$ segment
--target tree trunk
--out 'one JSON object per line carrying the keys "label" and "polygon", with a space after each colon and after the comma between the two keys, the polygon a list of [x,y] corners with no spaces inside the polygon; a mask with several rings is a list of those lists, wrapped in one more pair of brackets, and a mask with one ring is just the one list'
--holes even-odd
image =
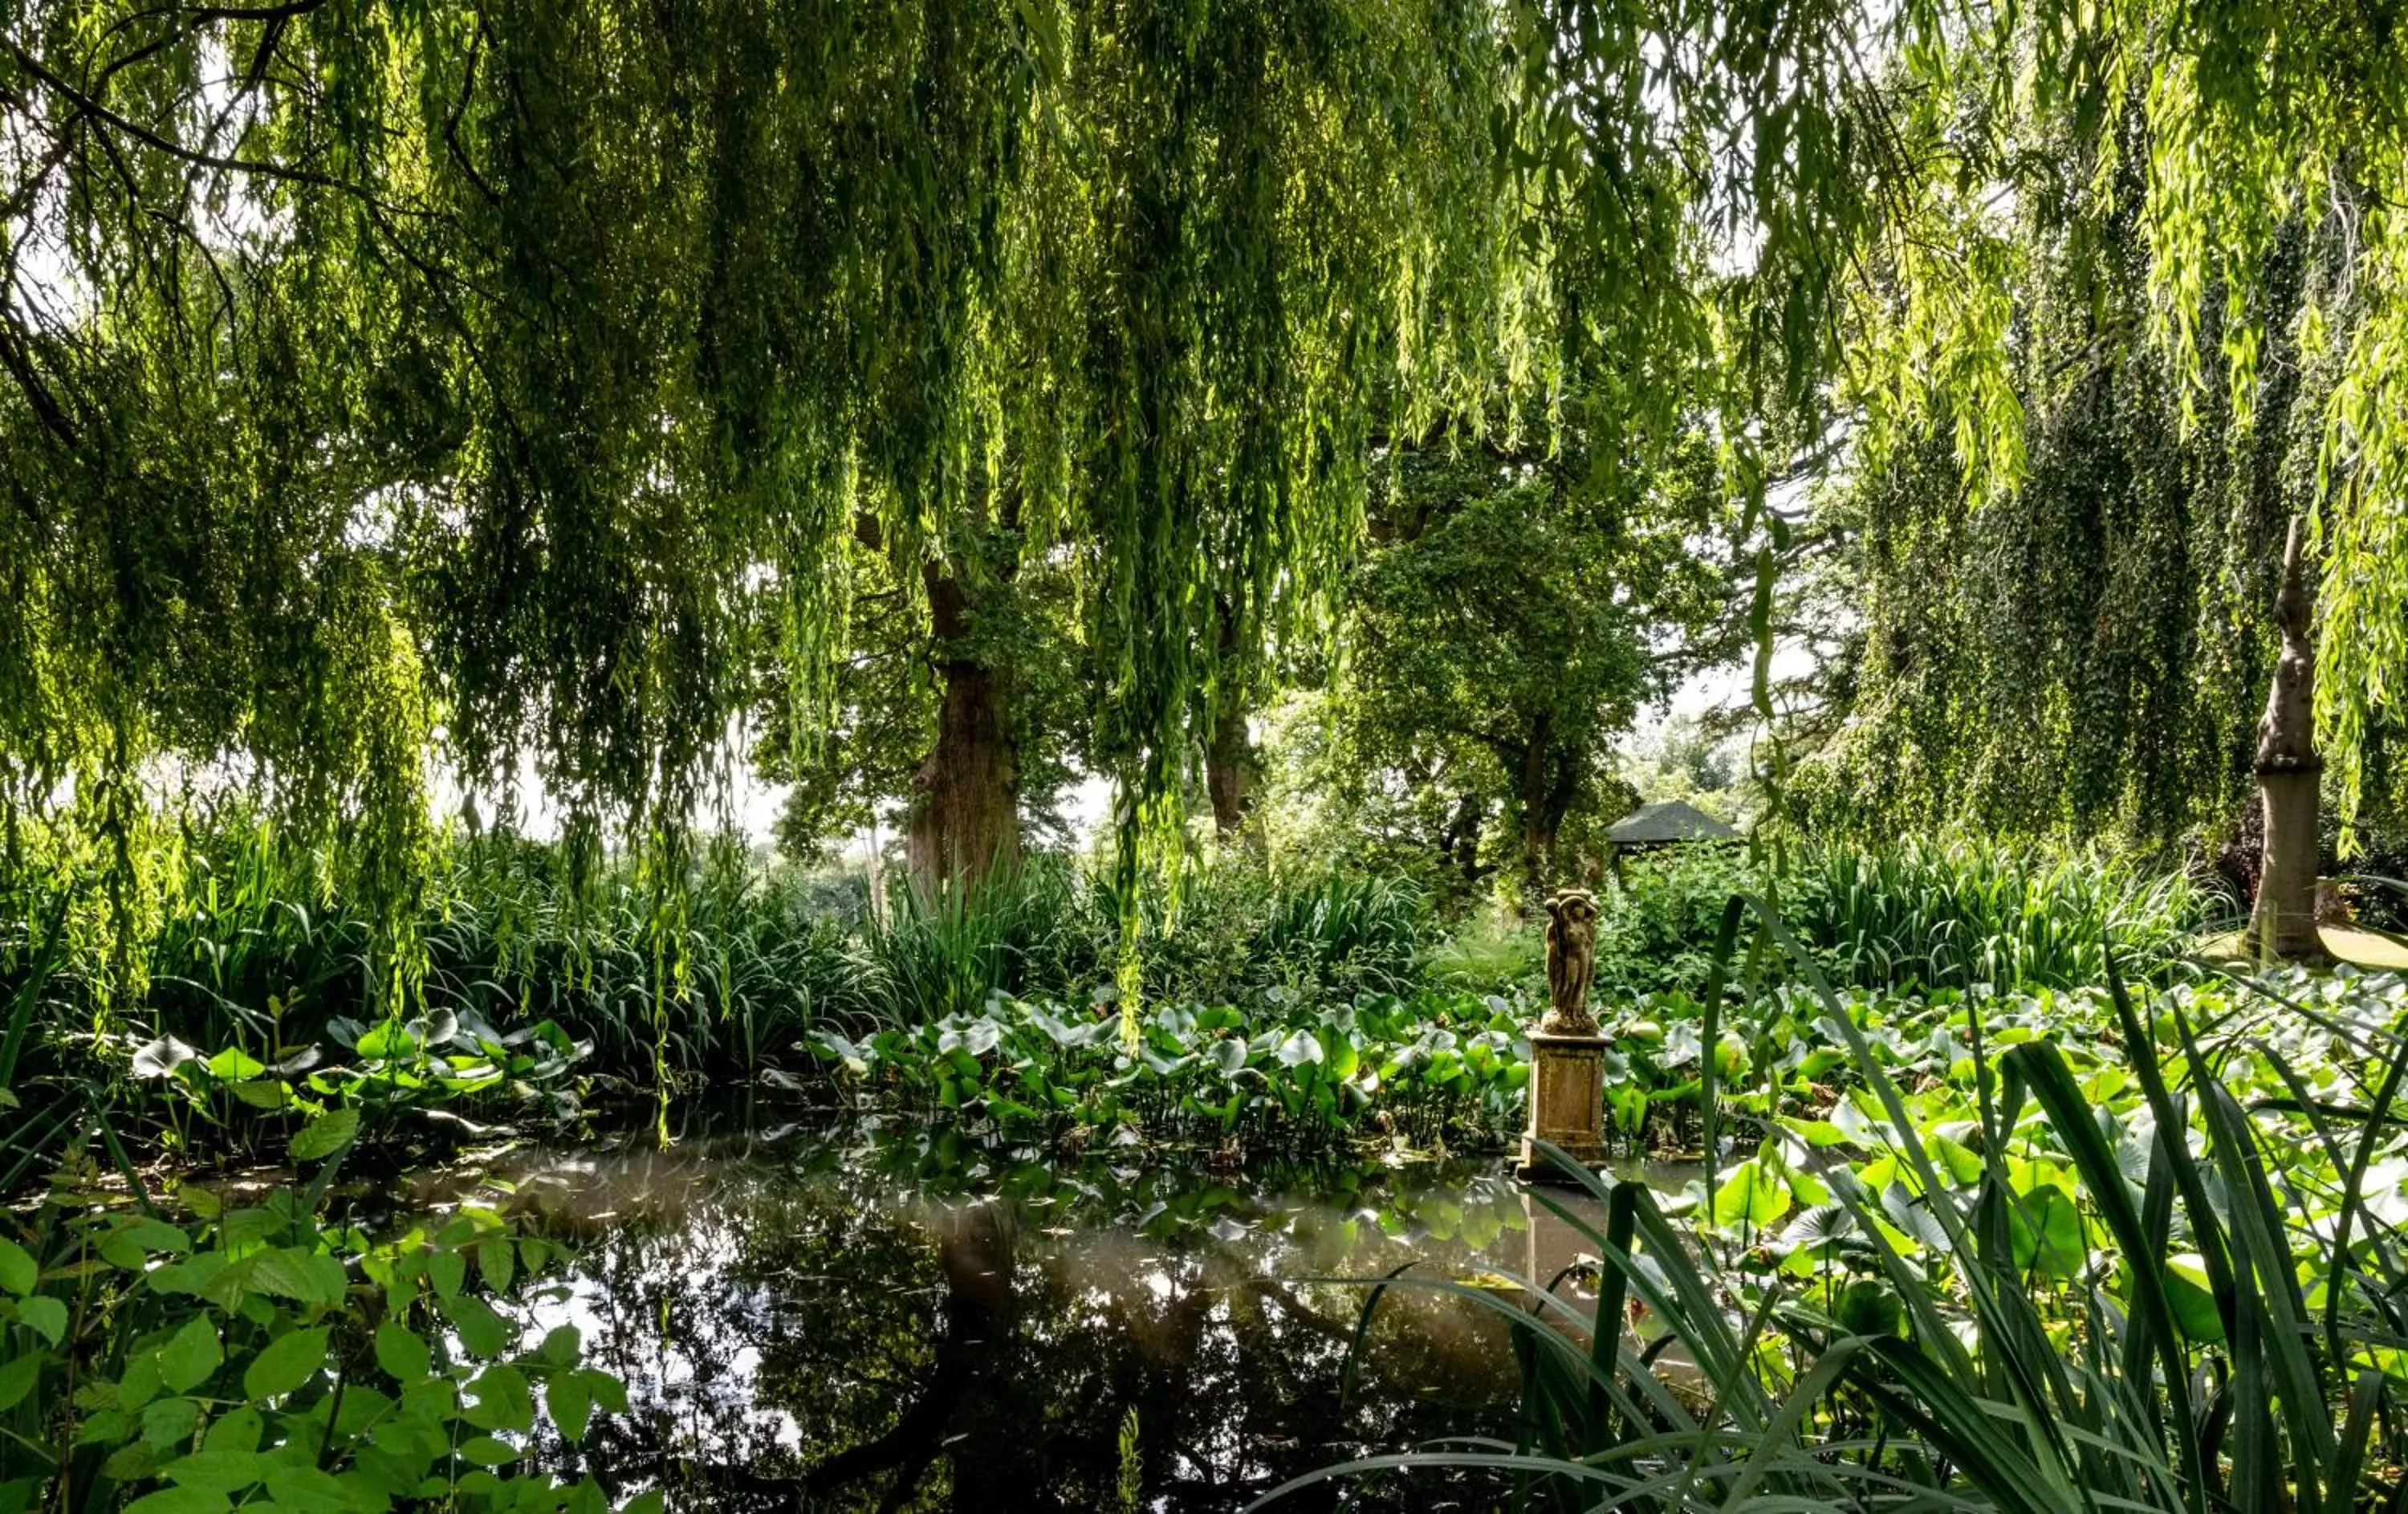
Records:
{"label": "tree trunk", "polygon": [[1015,754],[1009,717],[1007,675],[961,651],[969,618],[968,598],[959,579],[933,565],[926,571],[938,677],[941,686],[935,744],[915,777],[906,838],[911,883],[924,895],[951,880],[974,880],[1016,868],[1021,856]]}
{"label": "tree trunk", "polygon": [[1484,868],[1479,861],[1478,849],[1481,829],[1485,817],[1485,804],[1477,794],[1466,793],[1460,799],[1440,838],[1440,850],[1442,861],[1458,871],[1466,887],[1476,886],[1492,868]]}
{"label": "tree trunk", "polygon": [[1542,892],[1552,868],[1558,817],[1549,801],[1553,786],[1549,783],[1548,761],[1552,720],[1542,714],[1522,756],[1519,800],[1521,815],[1525,879],[1534,898]]}
{"label": "tree trunk", "polygon": [[1217,831],[1226,838],[1240,832],[1251,811],[1258,768],[1243,712],[1232,709],[1217,712],[1206,752],[1206,783]]}
{"label": "tree trunk", "polygon": [[1216,829],[1224,838],[1241,832],[1251,807],[1260,769],[1247,726],[1247,681],[1241,674],[1246,654],[1236,610],[1226,595],[1215,597],[1218,667],[1211,691],[1210,713],[1211,724],[1205,756],[1207,791],[1213,813]]}
{"label": "tree trunk", "polygon": [[2328,958],[2316,928],[2315,906],[2319,851],[2319,790],[2322,763],[2315,747],[2313,716],[2315,664],[2311,640],[2311,598],[2304,581],[2302,523],[2295,517],[2290,526],[2274,615],[2283,641],[2272,690],[2259,727],[2254,768],[2260,792],[2264,827],[2263,866],[2247,938],[2260,959],[2314,962]]}

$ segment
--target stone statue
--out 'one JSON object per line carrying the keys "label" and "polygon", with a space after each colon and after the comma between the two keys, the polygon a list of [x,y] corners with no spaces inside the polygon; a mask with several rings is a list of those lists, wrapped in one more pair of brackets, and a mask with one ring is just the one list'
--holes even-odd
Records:
{"label": "stone statue", "polygon": [[1545,933],[1546,963],[1551,1004],[1539,1028],[1545,1034],[1595,1035],[1598,1030],[1586,1006],[1594,972],[1598,908],[1591,892],[1577,888],[1560,890],[1546,902],[1550,922]]}

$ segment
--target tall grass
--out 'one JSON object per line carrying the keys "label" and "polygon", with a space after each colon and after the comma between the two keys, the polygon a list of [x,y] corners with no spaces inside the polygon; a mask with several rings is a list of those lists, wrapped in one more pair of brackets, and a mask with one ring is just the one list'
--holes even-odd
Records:
{"label": "tall grass", "polygon": [[1819,848],[1807,851],[1779,886],[1783,916],[1828,971],[1847,982],[1884,987],[1964,988],[1979,982],[2014,991],[2101,983],[2111,956],[2134,975],[2153,978],[2217,912],[2217,901],[2182,872],[2152,870],[2131,860],[2099,852],[2055,853],[1992,844],[1909,842],[1879,849]]}
{"label": "tall grass", "polygon": [[[424,909],[408,926],[422,969],[407,1013],[448,1011],[507,1030],[551,1019],[594,1049],[585,1068],[647,1082],[808,1063],[796,1046],[813,1030],[918,1023],[981,1007],[994,994],[1083,1001],[1115,980],[1122,911],[1106,884],[1070,858],[1035,856],[1015,874],[971,890],[916,891],[896,879],[879,923],[862,880],[767,869],[726,846],[706,847],[682,893],[665,909],[657,889],[609,858],[578,876],[562,846],[490,834],[439,847],[423,888]],[[132,971],[112,971],[88,892],[79,897],[71,874],[26,868],[0,880],[6,918],[65,918],[62,955],[34,1000],[22,1042],[37,1050],[106,1038],[117,1058],[160,1036],[277,1062],[285,1048],[323,1043],[336,1021],[377,1022],[391,1010],[373,956],[371,924],[329,886],[326,858],[292,853],[263,827],[237,823],[189,830],[134,946]],[[1426,913],[1416,891],[1382,881],[1329,876],[1279,887],[1257,867],[1233,864],[1183,878],[1175,901],[1165,878],[1150,877],[1140,897],[1145,995],[1150,1002],[1228,1002],[1269,989],[1343,1001],[1365,989],[1401,990],[1415,981]],[[31,944],[0,943],[0,995],[27,981]]]}
{"label": "tall grass", "polygon": [[2100,984],[2111,954],[2135,978],[2155,981],[2232,907],[2222,897],[2185,874],[2104,852],[2055,850],[1994,843],[1908,841],[1878,848],[1809,846],[1775,865],[1731,845],[1691,848],[1627,861],[1620,879],[1603,888],[1597,982],[1605,992],[1633,994],[1676,988],[1694,993],[1705,983],[1723,903],[1736,891],[1772,901],[1784,925],[1834,981],[1877,989],[1962,989],[1981,983],[2010,992]]}

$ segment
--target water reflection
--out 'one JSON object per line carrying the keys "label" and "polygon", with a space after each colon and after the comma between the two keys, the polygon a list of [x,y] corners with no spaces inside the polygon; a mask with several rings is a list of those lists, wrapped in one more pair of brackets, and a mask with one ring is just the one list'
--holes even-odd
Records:
{"label": "water reflection", "polygon": [[[1139,1161],[1128,1151],[983,1150],[949,1134],[817,1122],[754,1132],[728,1120],[660,1151],[637,1141],[573,1153],[519,1153],[488,1170],[514,1189],[523,1221],[582,1242],[567,1295],[542,1322],[579,1324],[591,1359],[630,1383],[633,1412],[597,1432],[590,1462],[613,1487],[666,1486],[675,1507],[715,1509],[1228,1510],[1303,1471],[1466,1434],[1512,1437],[1516,1382],[1505,1319],[1469,1300],[1428,1290],[1391,1290],[1364,1334],[1351,1391],[1341,1391],[1366,1290],[1344,1282],[1416,1263],[1413,1275],[1494,1282],[1493,1269],[1551,1276],[1571,1262],[1578,1235],[1531,1204],[1495,1161],[1235,1175]],[[1345,1507],[1489,1507],[1494,1485],[1420,1473],[1347,1484]],[[1297,1510],[1339,1507],[1340,1490],[1324,1486],[1295,1498]],[[417,1203],[444,1203],[445,1180],[429,1179]]]}

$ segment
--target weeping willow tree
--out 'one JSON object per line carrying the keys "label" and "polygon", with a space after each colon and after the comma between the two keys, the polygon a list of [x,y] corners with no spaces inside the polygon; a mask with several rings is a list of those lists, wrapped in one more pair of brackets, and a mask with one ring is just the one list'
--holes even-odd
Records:
{"label": "weeping willow tree", "polygon": [[[2277,339],[2255,425],[2239,424],[2221,382],[2187,397],[2178,367],[2153,335],[2135,189],[2101,216],[2080,203],[2084,161],[2065,152],[2063,178],[2025,185],[2000,250],[2014,260],[2005,357],[2020,455],[2013,486],[1970,483],[1953,417],[1930,418],[1823,501],[1821,526],[1847,534],[1856,568],[1845,580],[1857,650],[1842,735],[1801,774],[1793,798],[1823,829],[1973,826],[2028,835],[2115,835],[2148,845],[2227,828],[2250,795],[2253,731],[2276,645],[2270,614],[2287,519],[2314,498],[2316,436],[2300,389],[2316,384],[2292,341]],[[2264,296],[2297,306],[2305,286],[2302,238],[2295,235],[2279,251],[2290,269]]]}
{"label": "weeping willow tree", "polygon": [[1857,781],[1841,786],[1915,815],[1971,811],[2069,829],[2114,822],[2148,835],[2226,816],[2249,791],[2253,724],[2276,666],[2275,590],[2288,515],[2304,512],[2312,539],[2316,721],[2345,823],[2382,797],[2380,758],[2408,665],[2408,437],[2399,419],[2408,370],[2407,71],[2390,7],[2047,0],[2033,6],[1968,7],[1939,22],[1929,49],[1903,61],[1908,137],[1944,144],[1945,170],[1915,175],[1888,237],[1856,291],[1856,349],[1842,392],[1859,424],[1856,488],[1872,572],[1864,687],[1838,757]]}
{"label": "weeping willow tree", "polygon": [[[1494,7],[1480,0],[1099,0],[439,6],[377,0],[194,7],[20,0],[0,9],[1,489],[0,746],[9,835],[38,823],[94,840],[96,871],[130,888],[162,783],[246,785],[304,841],[339,842],[349,883],[383,900],[395,945],[426,837],[431,766],[499,792],[531,760],[579,837],[624,836],[673,901],[686,829],[722,770],[770,633],[797,744],[824,728],[850,588],[838,541],[876,540],[936,622],[1025,554],[1071,569],[1102,685],[1096,747],[1122,783],[1124,855],[1172,819],[1187,754],[1208,747],[1223,679],[1270,638],[1318,634],[1359,531],[1367,457],[1385,440],[1472,425],[1499,385],[1546,397],[1577,370],[1596,456],[1634,457],[1777,370],[1802,393],[1836,349],[1843,251],[1870,221],[1882,135],[1863,126],[1886,35],[1835,0]],[[998,785],[964,761],[964,787],[931,799],[971,838]],[[1749,277],[1707,280],[1707,250],[1753,246]],[[973,743],[982,697],[957,701]]]}

